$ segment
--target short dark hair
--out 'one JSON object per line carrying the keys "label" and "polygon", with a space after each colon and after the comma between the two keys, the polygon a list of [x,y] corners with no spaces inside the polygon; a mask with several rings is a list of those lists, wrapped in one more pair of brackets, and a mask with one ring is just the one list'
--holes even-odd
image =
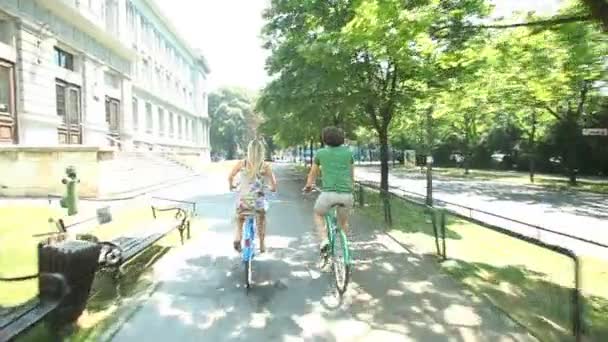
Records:
{"label": "short dark hair", "polygon": [[340,146],[345,143],[344,131],[339,128],[334,126],[330,126],[323,129],[322,134],[322,139],[325,144],[334,147]]}

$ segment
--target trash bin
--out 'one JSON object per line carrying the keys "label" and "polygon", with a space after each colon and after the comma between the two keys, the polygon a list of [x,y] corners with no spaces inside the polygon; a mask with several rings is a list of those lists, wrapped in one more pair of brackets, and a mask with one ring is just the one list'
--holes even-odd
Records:
{"label": "trash bin", "polygon": [[50,318],[52,324],[58,327],[75,322],[85,309],[97,268],[100,251],[100,246],[94,242],[75,240],[69,240],[51,244],[40,244],[38,249],[39,255],[39,270],[40,274],[47,273],[58,273],[64,276],[68,287],[68,293]]}

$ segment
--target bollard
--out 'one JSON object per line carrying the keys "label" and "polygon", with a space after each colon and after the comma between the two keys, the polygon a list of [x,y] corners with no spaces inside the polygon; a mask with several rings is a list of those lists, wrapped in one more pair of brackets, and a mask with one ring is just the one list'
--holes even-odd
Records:
{"label": "bollard", "polygon": [[75,167],[71,166],[66,169],[66,178],[62,178],[62,183],[66,185],[66,192],[64,197],[60,199],[60,204],[62,208],[68,208],[68,216],[72,216],[78,214],[78,200],[77,185],[80,181],[77,177]]}

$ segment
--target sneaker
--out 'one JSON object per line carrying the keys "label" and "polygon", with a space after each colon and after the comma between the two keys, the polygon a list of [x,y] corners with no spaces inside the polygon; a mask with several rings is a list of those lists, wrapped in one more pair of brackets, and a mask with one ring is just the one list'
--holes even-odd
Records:
{"label": "sneaker", "polygon": [[327,257],[329,253],[329,242],[327,241],[325,241],[321,243],[320,248],[320,253],[321,257]]}

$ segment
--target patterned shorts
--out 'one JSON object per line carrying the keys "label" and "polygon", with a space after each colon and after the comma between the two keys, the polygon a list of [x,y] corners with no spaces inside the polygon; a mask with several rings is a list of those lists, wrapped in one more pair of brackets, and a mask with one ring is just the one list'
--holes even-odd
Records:
{"label": "patterned shorts", "polygon": [[267,209],[268,204],[266,198],[263,196],[243,196],[238,199],[236,209],[237,213],[241,215],[255,212],[260,213],[264,213]]}

